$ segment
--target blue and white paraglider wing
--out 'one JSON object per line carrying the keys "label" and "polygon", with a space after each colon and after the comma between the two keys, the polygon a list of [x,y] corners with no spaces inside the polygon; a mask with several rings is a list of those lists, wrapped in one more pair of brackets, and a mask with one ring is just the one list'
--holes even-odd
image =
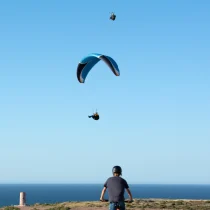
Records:
{"label": "blue and white paraglider wing", "polygon": [[88,74],[95,65],[96,64],[101,60],[102,60],[108,65],[111,70],[116,76],[120,76],[120,72],[117,64],[114,59],[108,56],[101,54],[96,53],[92,53],[82,59],[79,63],[77,69],[77,76],[78,80],[80,83],[84,83],[86,78]]}

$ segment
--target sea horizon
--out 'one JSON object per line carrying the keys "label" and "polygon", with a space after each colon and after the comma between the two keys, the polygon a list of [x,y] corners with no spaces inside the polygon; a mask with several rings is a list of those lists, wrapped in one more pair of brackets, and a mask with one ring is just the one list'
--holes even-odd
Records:
{"label": "sea horizon", "polygon": [[[66,183],[68,182],[64,183],[55,182],[53,183],[54,182],[49,183],[45,182],[36,182],[38,183],[34,182],[11,182],[5,183],[7,182],[3,182],[1,183],[0,181],[0,185],[21,185],[19,184],[24,185],[103,185],[104,183],[100,182],[102,183],[96,182],[98,183],[87,183],[83,182],[85,183],[80,182],[76,183]],[[135,183],[129,182],[129,185],[210,185],[210,183]]]}

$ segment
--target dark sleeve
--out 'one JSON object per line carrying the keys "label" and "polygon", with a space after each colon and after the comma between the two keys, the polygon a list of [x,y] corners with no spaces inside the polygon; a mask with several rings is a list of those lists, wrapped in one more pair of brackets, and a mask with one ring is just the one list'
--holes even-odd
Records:
{"label": "dark sleeve", "polygon": [[106,187],[107,189],[107,184],[108,180],[104,183],[104,187]]}
{"label": "dark sleeve", "polygon": [[128,190],[129,186],[126,180],[124,180],[124,186],[126,190],[127,188]]}

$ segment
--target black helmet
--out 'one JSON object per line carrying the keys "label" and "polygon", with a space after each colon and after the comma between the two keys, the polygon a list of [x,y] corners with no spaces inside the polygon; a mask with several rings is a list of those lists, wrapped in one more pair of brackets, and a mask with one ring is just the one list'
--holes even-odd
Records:
{"label": "black helmet", "polygon": [[112,173],[117,173],[121,175],[122,174],[122,170],[120,166],[114,166],[112,170]]}

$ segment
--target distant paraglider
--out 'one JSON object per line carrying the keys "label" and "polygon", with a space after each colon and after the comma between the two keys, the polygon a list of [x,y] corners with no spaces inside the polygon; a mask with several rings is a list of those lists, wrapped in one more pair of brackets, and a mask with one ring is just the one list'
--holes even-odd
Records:
{"label": "distant paraglider", "polygon": [[99,115],[97,111],[94,113],[93,114],[93,115],[87,117],[92,118],[95,120],[99,120]]}
{"label": "distant paraglider", "polygon": [[[95,53],[91,53],[82,59],[79,63],[77,69],[77,78],[80,83],[85,83],[86,78],[88,74],[95,65],[96,64],[101,60],[103,60],[108,66],[114,74],[116,76],[120,76],[120,72],[117,64],[114,60],[114,59],[108,56],[101,54]],[[94,119],[95,120],[99,120],[99,115],[97,111],[90,116],[87,117]]]}
{"label": "distant paraglider", "polygon": [[112,12],[110,18],[110,19],[114,21],[116,19],[116,15]]}
{"label": "distant paraglider", "polygon": [[108,65],[111,70],[115,75],[116,76],[120,76],[120,72],[117,64],[114,60],[114,59],[108,56],[101,54],[96,53],[92,53],[82,59],[79,63],[77,69],[77,78],[80,83],[84,83],[86,78],[88,74],[95,65],[97,63],[101,60],[102,60]]}

